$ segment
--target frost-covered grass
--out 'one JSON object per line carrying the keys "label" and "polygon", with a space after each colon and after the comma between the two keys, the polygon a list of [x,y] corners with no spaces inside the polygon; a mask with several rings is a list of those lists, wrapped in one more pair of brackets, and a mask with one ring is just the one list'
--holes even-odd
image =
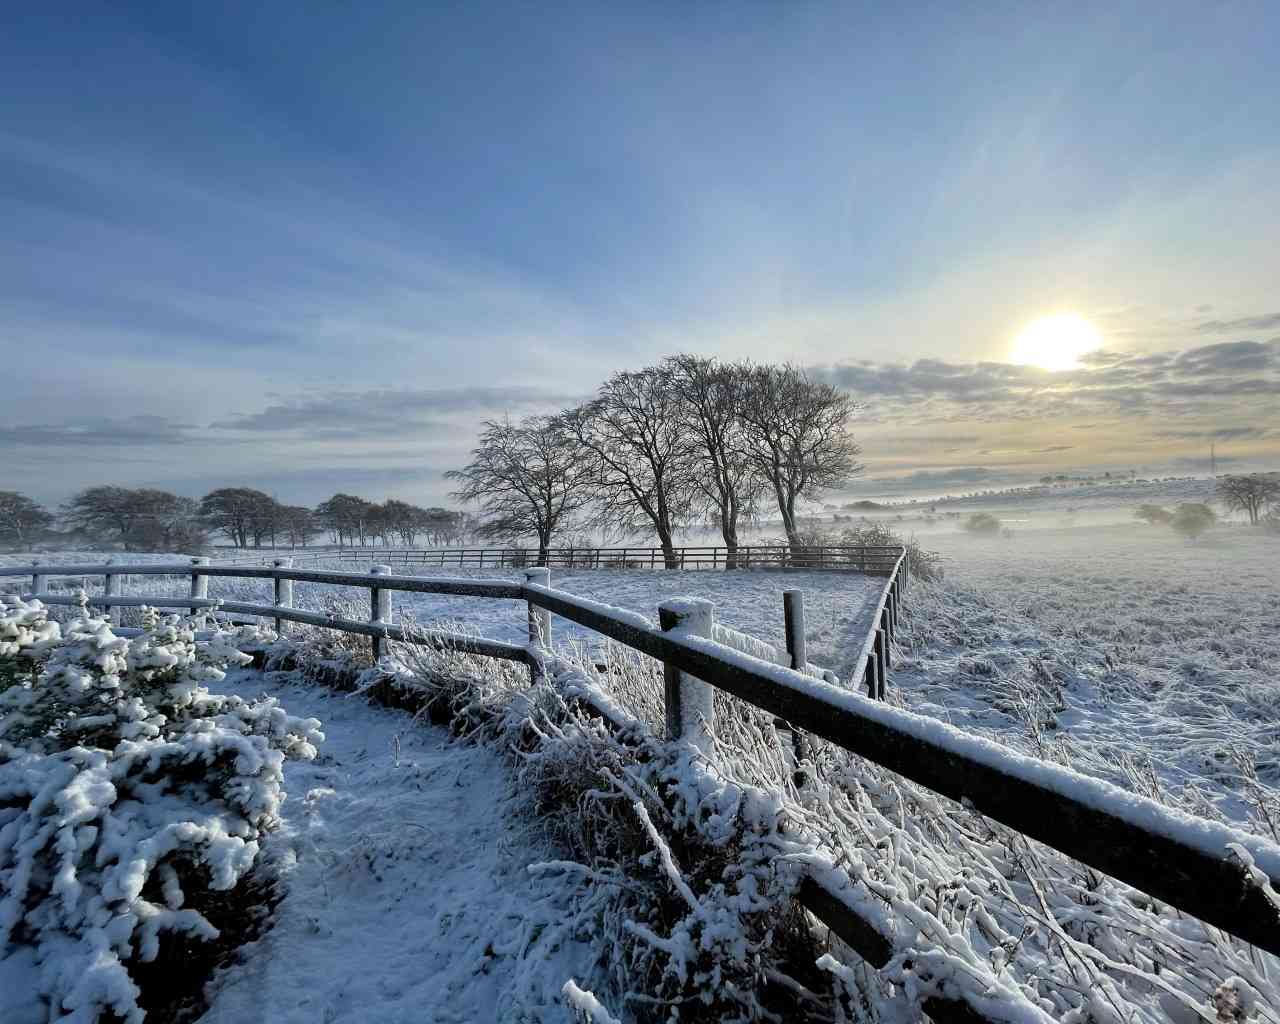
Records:
{"label": "frost-covered grass", "polygon": [[1232,528],[1192,544],[1158,528],[1126,527],[1024,533],[1011,540],[939,539],[949,567],[943,583],[914,585],[906,602],[907,627],[901,639],[906,656],[894,667],[892,688],[905,705],[1209,817],[1247,823],[1253,830],[1280,840],[1280,543],[1258,532]]}
{"label": "frost-covered grass", "polygon": [[[167,1001],[187,996],[172,964],[183,963],[187,980],[199,981],[200,947],[221,937],[214,920],[246,921],[251,909],[243,899],[229,903],[226,895],[247,881],[256,864],[259,837],[276,824],[283,795],[281,767],[286,757],[314,757],[319,722],[291,717],[273,701],[253,702],[211,693],[207,685],[223,680],[225,667],[250,661],[236,646],[253,638],[253,631],[217,634],[197,647],[190,623],[149,612],[143,616],[144,635],[129,640],[114,636],[106,621],[79,613],[63,624],[50,620],[39,602],[0,601],[0,981],[0,1018],[7,1022],[87,1024],[106,1019],[140,1024],[146,1009],[175,1010]],[[150,967],[159,961],[170,963],[168,972]]]}

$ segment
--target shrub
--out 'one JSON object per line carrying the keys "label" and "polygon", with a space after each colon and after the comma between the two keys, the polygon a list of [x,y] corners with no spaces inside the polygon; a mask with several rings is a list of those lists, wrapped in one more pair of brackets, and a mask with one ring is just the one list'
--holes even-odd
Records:
{"label": "shrub", "polygon": [[1142,504],[1134,513],[1135,517],[1151,525],[1168,524],[1173,517],[1172,513],[1159,506],[1148,504]]}
{"label": "shrub", "polygon": [[1170,525],[1174,530],[1193,541],[1197,539],[1217,522],[1216,514],[1207,505],[1198,503],[1183,503],[1178,506],[1170,520]]}
{"label": "shrub", "polygon": [[963,526],[966,532],[977,535],[994,536],[1000,532],[1000,522],[995,516],[988,513],[974,513],[968,517]]}
{"label": "shrub", "polygon": [[236,645],[258,636],[257,630],[221,631],[197,648],[192,622],[143,610],[143,634],[131,640],[114,635],[107,620],[81,612],[61,628],[39,603],[6,598],[0,605],[0,664],[19,669],[0,693],[0,938],[13,954],[31,958],[33,996],[44,1004],[50,1020],[142,1022],[145,1000],[132,970],[156,959],[170,943],[209,942],[219,935],[204,911],[245,878],[256,860],[259,835],[277,824],[285,757],[313,758],[319,722],[290,716],[272,700],[254,702],[210,693],[206,684],[224,679],[224,668],[249,662]]}
{"label": "shrub", "polygon": [[1266,516],[1262,518],[1261,523],[1266,530],[1273,535],[1280,537],[1280,508],[1274,508]]}

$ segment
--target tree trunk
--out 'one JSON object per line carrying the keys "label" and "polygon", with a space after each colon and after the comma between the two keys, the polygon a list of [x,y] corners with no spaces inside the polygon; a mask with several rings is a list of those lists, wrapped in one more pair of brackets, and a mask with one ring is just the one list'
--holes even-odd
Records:
{"label": "tree trunk", "polygon": [[680,567],[680,561],[675,551],[670,529],[665,527],[658,530],[660,545],[663,553],[665,568],[670,569],[676,569]]}
{"label": "tree trunk", "polygon": [[722,536],[725,542],[726,550],[726,569],[735,569],[739,566],[737,553],[738,545],[736,511],[728,510],[722,516]]}

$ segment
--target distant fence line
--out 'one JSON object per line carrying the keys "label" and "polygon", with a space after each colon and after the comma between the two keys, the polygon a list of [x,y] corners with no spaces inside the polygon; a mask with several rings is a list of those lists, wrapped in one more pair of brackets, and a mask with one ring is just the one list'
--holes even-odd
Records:
{"label": "distant fence line", "polygon": [[891,575],[902,552],[901,545],[833,545],[794,547],[783,545],[742,545],[732,552],[725,546],[676,546],[669,558],[661,547],[552,547],[541,556],[537,548],[506,547],[412,549],[374,548],[346,548],[306,557],[358,563],[374,557],[390,565],[478,568],[522,568],[534,566],[566,569],[770,569],[850,570],[869,575]]}

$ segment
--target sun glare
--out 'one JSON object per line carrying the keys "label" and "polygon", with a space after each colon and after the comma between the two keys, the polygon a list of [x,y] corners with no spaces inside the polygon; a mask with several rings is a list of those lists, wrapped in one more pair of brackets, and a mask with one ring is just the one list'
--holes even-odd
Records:
{"label": "sun glare", "polygon": [[1010,357],[1014,363],[1039,367],[1051,371],[1071,370],[1078,367],[1081,356],[1101,346],[1101,336],[1095,327],[1085,319],[1075,314],[1061,314],[1039,318],[1028,325],[1015,339]]}

